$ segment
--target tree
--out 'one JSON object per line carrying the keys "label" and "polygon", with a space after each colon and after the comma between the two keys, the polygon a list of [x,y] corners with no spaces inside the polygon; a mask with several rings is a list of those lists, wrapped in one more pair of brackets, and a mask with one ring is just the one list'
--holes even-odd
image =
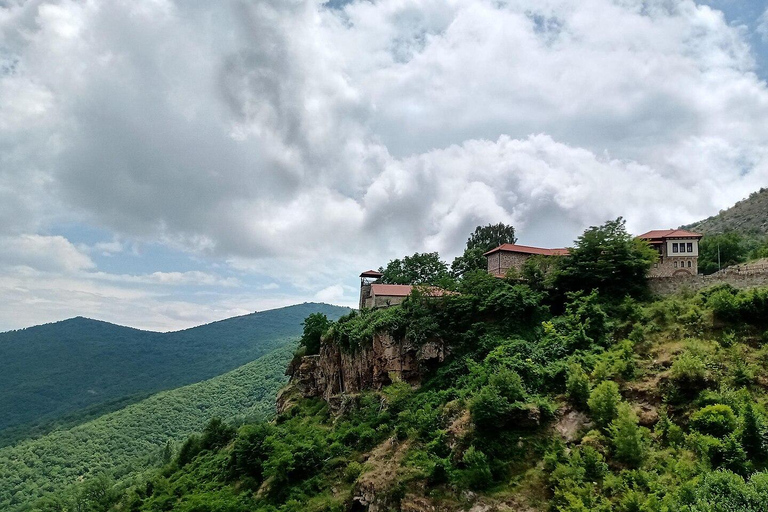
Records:
{"label": "tree", "polygon": [[624,220],[620,217],[615,220],[607,222],[601,226],[588,228],[576,241],[575,247],[570,250],[569,256],[562,258],[555,277],[555,285],[563,291],[597,290],[603,295],[616,298],[643,295],[647,290],[646,274],[657,258],[657,254],[646,241],[634,238],[626,230]]}
{"label": "tree", "polygon": [[303,333],[299,341],[300,345],[306,347],[306,355],[318,354],[320,350],[320,345],[322,337],[330,327],[331,322],[324,313],[312,313],[303,321]]}
{"label": "tree", "polygon": [[699,244],[699,255],[698,266],[700,271],[704,274],[712,274],[722,268],[746,261],[748,253],[748,249],[744,239],[739,233],[733,232],[711,235],[703,237]]}
{"label": "tree", "polygon": [[593,419],[595,423],[602,427],[606,427],[617,417],[619,404],[621,399],[618,386],[614,381],[602,381],[592,392],[588,401],[588,405]]}
{"label": "tree", "polygon": [[484,253],[503,244],[516,242],[515,231],[514,226],[498,223],[485,226],[477,226],[475,230],[469,237],[467,241],[464,253],[453,260],[451,267],[451,271],[454,277],[459,277],[472,270],[486,270],[487,266],[487,261]]}
{"label": "tree", "polygon": [[436,285],[441,281],[449,277],[447,264],[441,260],[437,252],[429,253],[415,253],[411,256],[406,256],[402,259],[395,259],[390,261],[385,268],[378,268],[383,275],[382,282],[389,284],[423,284]]}
{"label": "tree", "polygon": [[638,424],[638,419],[636,415],[629,404],[623,403],[618,405],[617,416],[611,423],[609,429],[614,449],[614,453],[617,460],[624,462],[634,467],[638,466],[644,457],[645,449],[645,440],[641,429]]}

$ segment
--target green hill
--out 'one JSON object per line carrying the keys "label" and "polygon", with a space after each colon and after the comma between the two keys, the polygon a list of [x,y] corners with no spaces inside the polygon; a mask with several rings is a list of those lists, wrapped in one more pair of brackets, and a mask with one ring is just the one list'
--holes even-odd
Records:
{"label": "green hill", "polygon": [[178,443],[193,432],[202,430],[211,417],[224,417],[230,421],[266,419],[273,414],[276,393],[286,380],[284,372],[295,345],[291,343],[282,348],[221,376],[177,389],[162,392],[112,413],[63,431],[56,431],[37,439],[25,441],[0,449],[0,511],[28,510],[34,500],[47,493],[62,496],[68,486],[104,473],[114,476],[125,483],[153,464],[160,461],[163,448],[169,440]]}
{"label": "green hill", "polygon": [[722,211],[715,215],[701,221],[681,227],[687,229],[707,235],[729,232],[736,232],[746,236],[768,235],[768,188],[763,188],[756,192],[752,193],[749,197]]}
{"label": "green hill", "polygon": [[48,426],[77,423],[81,417],[94,417],[106,411],[114,410],[158,391],[174,388],[211,378],[238,367],[284,345],[301,335],[303,321],[310,313],[321,312],[334,319],[347,312],[347,308],[315,303],[306,303],[298,305],[241,316],[181,331],[165,333],[144,331],[80,317],[58,322],[0,334],[0,446],[36,430],[32,427],[48,421]]}

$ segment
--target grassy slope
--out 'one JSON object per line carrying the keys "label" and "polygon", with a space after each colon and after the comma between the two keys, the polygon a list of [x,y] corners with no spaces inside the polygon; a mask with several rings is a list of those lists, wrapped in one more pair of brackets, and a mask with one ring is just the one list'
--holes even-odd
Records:
{"label": "grassy slope", "polygon": [[705,234],[711,234],[734,231],[746,235],[768,235],[768,218],[765,213],[768,209],[768,187],[752,194],[747,198],[737,203],[732,207],[722,211],[717,214],[706,219],[683,227],[684,229],[688,229]]}
{"label": "grassy slope", "polygon": [[179,442],[193,432],[200,431],[211,417],[225,417],[230,420],[240,417],[252,419],[266,418],[273,414],[276,393],[285,382],[284,370],[295,346],[291,344],[231,372],[206,381],[159,393],[140,402],[68,430],[53,432],[43,437],[0,449],[0,510],[10,511],[22,509],[45,492],[59,493],[69,485],[83,478],[88,478],[103,472],[116,474],[122,480],[131,479],[158,458],[168,439]]}
{"label": "grassy slope", "polygon": [[83,318],[78,318],[0,334],[0,423],[0,446],[26,433],[34,432],[33,426],[45,422],[62,422],[66,425],[76,424],[79,412],[91,417],[117,408],[155,392],[205,380],[238,367],[286,344],[301,334],[301,323],[312,312],[323,312],[334,320],[349,309],[322,304],[307,303],[233,318],[177,332],[165,333],[148,332]]}

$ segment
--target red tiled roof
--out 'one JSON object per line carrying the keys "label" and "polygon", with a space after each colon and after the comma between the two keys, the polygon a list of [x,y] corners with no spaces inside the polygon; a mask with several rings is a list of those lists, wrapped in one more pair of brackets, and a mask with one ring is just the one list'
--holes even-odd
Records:
{"label": "red tiled roof", "polygon": [[370,277],[379,278],[383,276],[383,274],[382,273],[375,270],[369,270],[360,274],[360,277]]}
{"label": "red tiled roof", "polygon": [[569,250],[564,248],[559,248],[551,249],[534,247],[515,244],[503,244],[498,247],[487,252],[483,255],[488,255],[497,252],[511,252],[536,255],[553,256],[566,256],[569,254]]}
{"label": "red tiled roof", "polygon": [[402,297],[410,295],[413,288],[412,285],[379,284],[378,284],[371,284],[371,291],[372,295],[383,296],[391,296]]}
{"label": "red tiled roof", "polygon": [[666,230],[653,230],[638,236],[637,238],[649,240],[653,239],[676,238],[702,238],[701,234],[696,233],[684,230],[674,229],[670,229]]}

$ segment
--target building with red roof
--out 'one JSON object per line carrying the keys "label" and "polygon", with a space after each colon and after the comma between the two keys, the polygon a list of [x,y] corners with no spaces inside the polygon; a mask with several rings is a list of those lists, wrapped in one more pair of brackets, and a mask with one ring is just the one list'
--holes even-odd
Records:
{"label": "building with red roof", "polygon": [[670,229],[666,230],[653,230],[636,237],[647,241],[659,254],[659,259],[649,272],[649,277],[668,277],[686,275],[694,276],[698,274],[699,240],[703,238],[701,234],[679,229]]}

